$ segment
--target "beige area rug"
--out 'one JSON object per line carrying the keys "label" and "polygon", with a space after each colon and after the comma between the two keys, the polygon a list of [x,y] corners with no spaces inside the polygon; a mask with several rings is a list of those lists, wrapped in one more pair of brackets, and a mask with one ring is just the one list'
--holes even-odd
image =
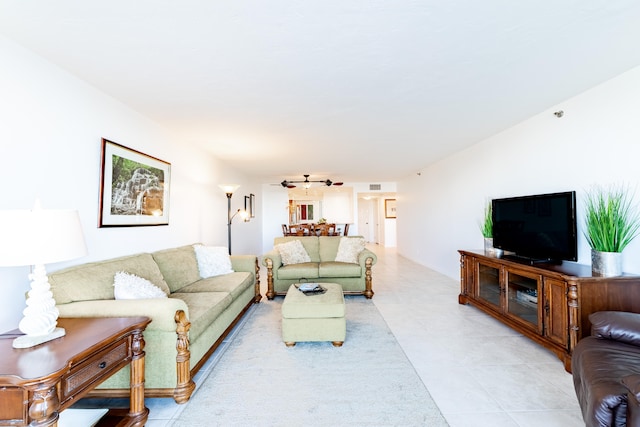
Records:
{"label": "beige area rug", "polygon": [[329,343],[298,343],[295,347],[287,348],[282,341],[280,323],[282,298],[261,302],[250,311],[244,324],[208,375],[174,422],[173,427],[224,426],[422,426],[438,427],[447,425],[439,410],[374,304],[360,296],[351,296],[347,299],[347,337],[343,346],[337,349]]}

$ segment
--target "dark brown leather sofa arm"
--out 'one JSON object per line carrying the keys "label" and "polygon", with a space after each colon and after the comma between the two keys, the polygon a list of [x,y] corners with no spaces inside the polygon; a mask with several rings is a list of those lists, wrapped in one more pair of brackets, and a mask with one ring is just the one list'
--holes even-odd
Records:
{"label": "dark brown leather sofa arm", "polygon": [[576,394],[582,411],[586,427],[627,426],[640,426],[640,314],[623,312],[604,311],[591,314],[588,318],[592,324],[591,335],[580,340],[572,352],[572,372]]}
{"label": "dark brown leather sofa arm", "polygon": [[596,337],[618,341],[633,345],[640,346],[640,314],[627,312],[613,311],[602,311],[590,314],[589,319],[592,325],[591,330],[591,335]]}

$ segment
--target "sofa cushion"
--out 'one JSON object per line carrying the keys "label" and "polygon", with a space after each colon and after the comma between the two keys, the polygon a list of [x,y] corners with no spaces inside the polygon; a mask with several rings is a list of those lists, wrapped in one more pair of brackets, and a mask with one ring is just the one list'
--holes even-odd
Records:
{"label": "sofa cushion", "polygon": [[308,279],[312,279],[320,277],[318,270],[318,263],[312,262],[310,263],[294,264],[281,267],[277,270],[277,278],[282,279],[297,280],[305,278]]}
{"label": "sofa cushion", "polygon": [[167,294],[148,280],[126,272],[122,271],[116,273],[114,279],[114,296],[116,300],[129,299],[139,299],[162,298],[166,298]]}
{"label": "sofa cushion", "polygon": [[298,240],[294,240],[288,242],[282,243],[275,246],[280,254],[282,261],[283,265],[289,265],[294,264],[307,263],[311,261],[309,256],[301,242]]}
{"label": "sofa cushion", "polygon": [[345,303],[342,288],[339,284],[329,283],[319,284],[328,289],[326,293],[312,296],[305,295],[295,288],[291,289],[294,285],[290,286],[287,296],[281,307],[282,317],[286,319],[315,319],[338,318],[344,318],[345,314]]}
{"label": "sofa cushion", "polygon": [[359,264],[338,262],[323,262],[319,264],[319,277],[327,278],[334,277],[354,277],[356,278],[362,276],[362,268]]}
{"label": "sofa cushion", "polygon": [[253,285],[253,274],[246,272],[234,272],[229,274],[217,276],[200,280],[192,284],[186,286],[180,289],[180,293],[214,292],[229,292],[234,299],[241,295],[245,290]]}
{"label": "sofa cushion", "polygon": [[56,304],[64,304],[76,301],[114,299],[114,289],[113,285],[115,274],[120,271],[125,271],[148,280],[168,294],[170,290],[158,266],[150,254],[145,253],[79,265],[54,272],[48,275],[50,285]]}
{"label": "sofa cushion", "polygon": [[193,245],[189,245],[176,248],[167,249],[155,252],[152,255],[166,281],[171,293],[175,292],[187,285],[198,281],[200,277],[197,262]]}
{"label": "sofa cushion", "polygon": [[341,238],[340,236],[319,236],[319,250],[320,262],[334,261],[336,257]]}
{"label": "sofa cushion", "polygon": [[189,321],[192,323],[189,331],[189,337],[191,342],[195,341],[216,319],[229,306],[233,300],[231,296],[228,292],[200,292],[196,293],[182,292],[177,292],[172,294],[172,298],[178,298],[184,301],[187,305],[189,309]]}
{"label": "sofa cushion", "polygon": [[231,273],[233,272],[230,256],[226,247],[205,246],[201,245],[194,245],[199,272],[201,278],[206,278],[218,276]]}
{"label": "sofa cushion", "polygon": [[363,237],[358,236],[356,237],[342,237],[339,244],[338,251],[336,256],[335,261],[339,262],[354,263],[358,263],[358,256],[365,248],[365,241]]}
{"label": "sofa cushion", "polygon": [[316,236],[288,236],[286,237],[276,237],[274,240],[274,247],[279,244],[285,243],[291,241],[298,240],[301,242],[310,258],[311,262],[320,262],[319,249],[319,238]]}

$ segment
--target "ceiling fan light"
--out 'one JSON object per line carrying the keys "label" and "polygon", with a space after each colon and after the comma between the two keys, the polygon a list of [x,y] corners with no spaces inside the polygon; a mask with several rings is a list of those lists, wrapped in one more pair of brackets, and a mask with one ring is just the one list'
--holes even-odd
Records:
{"label": "ceiling fan light", "polygon": [[327,186],[333,186],[331,185],[338,186],[343,185],[342,181],[334,183],[330,179],[324,180],[309,180],[309,174],[304,174],[304,181],[298,180],[284,180],[279,184],[285,188],[294,188],[296,187],[295,183],[302,184],[303,188],[310,189],[313,183],[318,183],[323,184]]}

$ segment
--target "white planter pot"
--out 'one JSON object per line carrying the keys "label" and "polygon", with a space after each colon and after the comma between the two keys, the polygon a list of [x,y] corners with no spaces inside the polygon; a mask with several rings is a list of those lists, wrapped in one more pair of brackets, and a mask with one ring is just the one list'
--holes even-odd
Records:
{"label": "white planter pot", "polygon": [[622,275],[622,252],[601,252],[592,249],[591,253],[592,265],[592,272],[593,276],[608,277],[613,277]]}

